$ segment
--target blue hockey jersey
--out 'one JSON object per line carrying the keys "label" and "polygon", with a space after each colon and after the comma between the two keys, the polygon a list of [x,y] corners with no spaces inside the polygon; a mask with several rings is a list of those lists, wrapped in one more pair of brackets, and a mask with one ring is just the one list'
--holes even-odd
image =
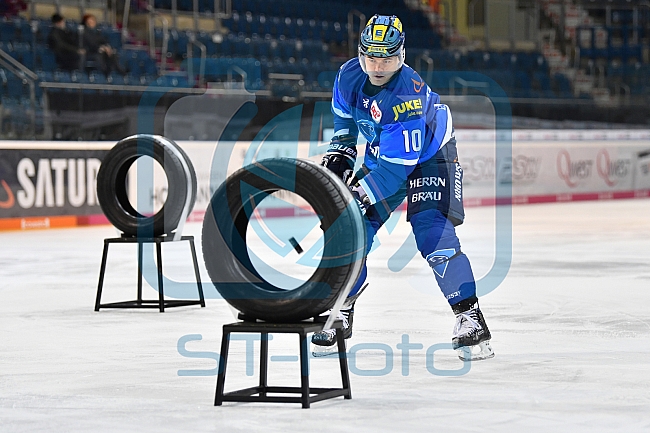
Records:
{"label": "blue hockey jersey", "polygon": [[373,204],[395,193],[417,165],[430,159],[448,142],[454,137],[451,114],[447,106],[440,103],[439,95],[433,92],[420,76],[413,69],[406,65],[402,67],[397,76],[392,78],[379,93],[374,96],[366,95],[363,90],[368,76],[362,69],[358,58],[353,58],[344,64],[339,70],[334,84],[332,102],[332,111],[334,115],[334,135],[350,134],[357,137],[360,132],[367,141],[364,164],[372,171],[359,182]]}

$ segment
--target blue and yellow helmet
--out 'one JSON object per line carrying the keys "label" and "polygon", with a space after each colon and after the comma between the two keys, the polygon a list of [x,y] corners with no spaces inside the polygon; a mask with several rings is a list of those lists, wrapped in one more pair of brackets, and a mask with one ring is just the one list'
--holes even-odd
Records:
{"label": "blue and yellow helmet", "polygon": [[403,59],[404,53],[404,44],[405,36],[402,27],[401,21],[395,16],[380,15],[374,14],[367,23],[361,34],[358,48],[359,54],[372,57],[386,57],[399,56]]}

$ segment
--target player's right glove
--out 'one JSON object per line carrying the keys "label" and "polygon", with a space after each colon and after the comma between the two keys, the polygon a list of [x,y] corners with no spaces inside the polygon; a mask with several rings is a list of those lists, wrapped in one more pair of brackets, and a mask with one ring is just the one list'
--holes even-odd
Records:
{"label": "player's right glove", "polygon": [[329,169],[346,183],[352,177],[355,163],[357,157],[356,142],[356,137],[349,135],[334,136],[329,145],[328,150],[322,159],[321,164]]}

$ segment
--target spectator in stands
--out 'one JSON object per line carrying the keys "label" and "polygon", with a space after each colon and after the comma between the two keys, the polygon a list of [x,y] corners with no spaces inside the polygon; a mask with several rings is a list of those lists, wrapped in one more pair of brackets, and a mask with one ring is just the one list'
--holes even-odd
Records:
{"label": "spectator in stands", "polygon": [[80,48],[78,34],[67,28],[65,18],[56,12],[51,19],[53,27],[48,37],[48,46],[54,53],[58,67],[63,70],[70,71],[80,68],[81,56],[85,55],[85,50]]}
{"label": "spectator in stands", "polygon": [[82,19],[82,24],[84,28],[82,44],[86,52],[86,71],[98,70],[108,76],[113,70],[123,74],[125,73],[119,64],[116,51],[109,43],[106,37],[96,28],[97,24],[96,16],[90,14],[85,14]]}

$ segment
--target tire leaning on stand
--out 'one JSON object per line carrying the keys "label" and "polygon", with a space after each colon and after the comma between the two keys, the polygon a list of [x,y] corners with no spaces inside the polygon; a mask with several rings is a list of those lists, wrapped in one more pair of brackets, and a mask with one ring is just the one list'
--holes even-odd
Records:
{"label": "tire leaning on stand", "polygon": [[[366,245],[365,227],[361,213],[346,185],[325,168],[313,162],[286,158],[274,158],[257,162],[236,171],[216,190],[207,209],[202,230],[202,242],[205,265],[214,285],[224,299],[247,317],[273,322],[293,322],[316,316],[332,307],[340,291],[349,284],[353,284],[361,273]],[[321,259],[312,276],[300,286],[292,290],[286,290],[269,283],[255,269],[250,259],[246,243],[246,233],[255,207],[268,195],[281,190],[291,191],[307,201],[319,217],[324,239]]]}
{"label": "tire leaning on stand", "polygon": [[[142,134],[138,134],[120,140],[105,157],[100,167],[97,177],[97,195],[100,206],[106,217],[117,229],[130,236],[153,237],[172,233],[179,225],[183,217],[189,215],[196,199],[197,181],[193,166],[187,154],[173,141],[161,136]],[[163,167],[168,183],[168,194],[163,207],[156,213],[148,216],[138,213],[129,201],[127,187],[127,174],[132,164],[142,156],[151,157]]]}

